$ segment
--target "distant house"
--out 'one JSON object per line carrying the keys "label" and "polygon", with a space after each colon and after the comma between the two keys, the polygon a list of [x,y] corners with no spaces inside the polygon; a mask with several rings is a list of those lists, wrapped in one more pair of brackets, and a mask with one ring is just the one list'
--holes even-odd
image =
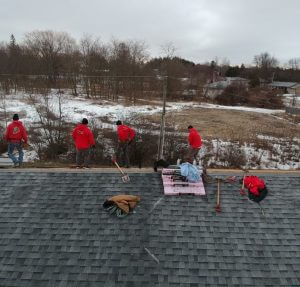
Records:
{"label": "distant house", "polygon": [[287,90],[289,94],[293,94],[300,95],[300,83],[297,83],[291,87],[290,86]]}
{"label": "distant house", "polygon": [[206,84],[203,88],[203,94],[207,97],[213,99],[215,99],[218,95],[222,94],[225,88],[231,85],[242,86],[248,89],[249,84],[249,80],[244,78],[238,77],[224,77],[223,79],[218,81]]}
{"label": "distant house", "polygon": [[294,82],[285,82],[275,81],[269,84],[268,83],[268,87],[276,91],[283,96],[283,102],[286,107],[285,109],[287,113],[296,115],[300,115],[300,83]]}
{"label": "distant house", "polygon": [[[294,82],[287,82],[273,81],[272,83],[268,84],[268,87],[274,90],[276,90],[280,91],[284,94],[291,93],[295,93],[293,92],[289,92],[289,90],[292,90],[294,86],[299,85],[298,83]],[[300,85],[299,87],[299,93],[300,91]]]}
{"label": "distant house", "polygon": [[229,84],[230,85],[234,84],[235,85],[242,85],[248,88],[249,80],[244,78],[238,77],[227,77],[225,78],[226,80]]}

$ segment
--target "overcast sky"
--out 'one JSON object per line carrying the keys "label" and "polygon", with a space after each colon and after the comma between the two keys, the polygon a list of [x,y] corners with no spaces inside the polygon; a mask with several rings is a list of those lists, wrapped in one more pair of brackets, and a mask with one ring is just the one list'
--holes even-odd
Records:
{"label": "overcast sky", "polygon": [[162,53],[161,45],[172,42],[176,48],[176,55],[200,63],[213,60],[217,56],[220,62],[226,57],[232,64],[252,64],[253,56],[266,51],[277,58],[283,64],[291,58],[300,57],[300,40],[299,35],[300,29],[300,0],[139,0],[0,0],[0,41],[8,41],[11,34],[15,35],[17,42],[23,41],[24,33],[36,30],[44,30],[65,31],[78,40],[86,33],[98,37],[104,42],[110,41],[113,37],[120,40],[141,40],[146,42],[151,56],[156,56]]}

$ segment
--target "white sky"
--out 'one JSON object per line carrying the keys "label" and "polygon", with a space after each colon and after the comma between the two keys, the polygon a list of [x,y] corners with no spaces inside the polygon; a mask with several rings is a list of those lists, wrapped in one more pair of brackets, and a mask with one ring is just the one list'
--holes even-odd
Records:
{"label": "white sky", "polygon": [[9,41],[10,34],[14,34],[18,42],[23,40],[24,33],[36,30],[44,30],[65,31],[78,40],[86,33],[100,38],[104,42],[108,42],[114,37],[120,40],[127,40],[131,39],[145,41],[151,56],[157,56],[162,53],[161,46],[171,41],[176,48],[176,55],[200,63],[212,60],[217,56],[221,63],[223,58],[229,59],[231,64],[252,63],[254,56],[266,51],[280,60],[282,65],[291,58],[300,57],[300,44],[299,35],[300,19],[299,15],[300,7],[300,0],[146,0],[32,0],[0,0],[0,41]]}

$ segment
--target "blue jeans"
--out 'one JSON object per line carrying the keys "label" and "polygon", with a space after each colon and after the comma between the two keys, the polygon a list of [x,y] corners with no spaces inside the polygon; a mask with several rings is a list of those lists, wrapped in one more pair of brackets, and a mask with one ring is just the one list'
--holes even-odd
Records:
{"label": "blue jeans", "polygon": [[[8,155],[9,157],[13,162],[15,164],[19,163],[20,165],[23,161],[23,155],[24,155],[21,143],[8,143]],[[13,153],[16,148],[17,150],[19,155],[18,160]]]}

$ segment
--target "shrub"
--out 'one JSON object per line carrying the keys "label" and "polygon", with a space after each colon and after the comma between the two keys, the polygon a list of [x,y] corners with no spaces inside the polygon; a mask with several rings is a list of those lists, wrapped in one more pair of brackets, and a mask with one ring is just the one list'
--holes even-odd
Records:
{"label": "shrub", "polygon": [[247,101],[247,105],[250,106],[262,108],[276,109],[280,109],[284,108],[284,103],[283,105],[282,97],[278,95],[278,92],[273,90],[269,90],[258,88],[254,88],[249,90]]}
{"label": "shrub", "polygon": [[245,104],[247,101],[248,93],[244,85],[228,85],[230,86],[226,87],[222,94],[218,95],[216,98],[216,100],[218,104],[235,106],[238,105]]}

